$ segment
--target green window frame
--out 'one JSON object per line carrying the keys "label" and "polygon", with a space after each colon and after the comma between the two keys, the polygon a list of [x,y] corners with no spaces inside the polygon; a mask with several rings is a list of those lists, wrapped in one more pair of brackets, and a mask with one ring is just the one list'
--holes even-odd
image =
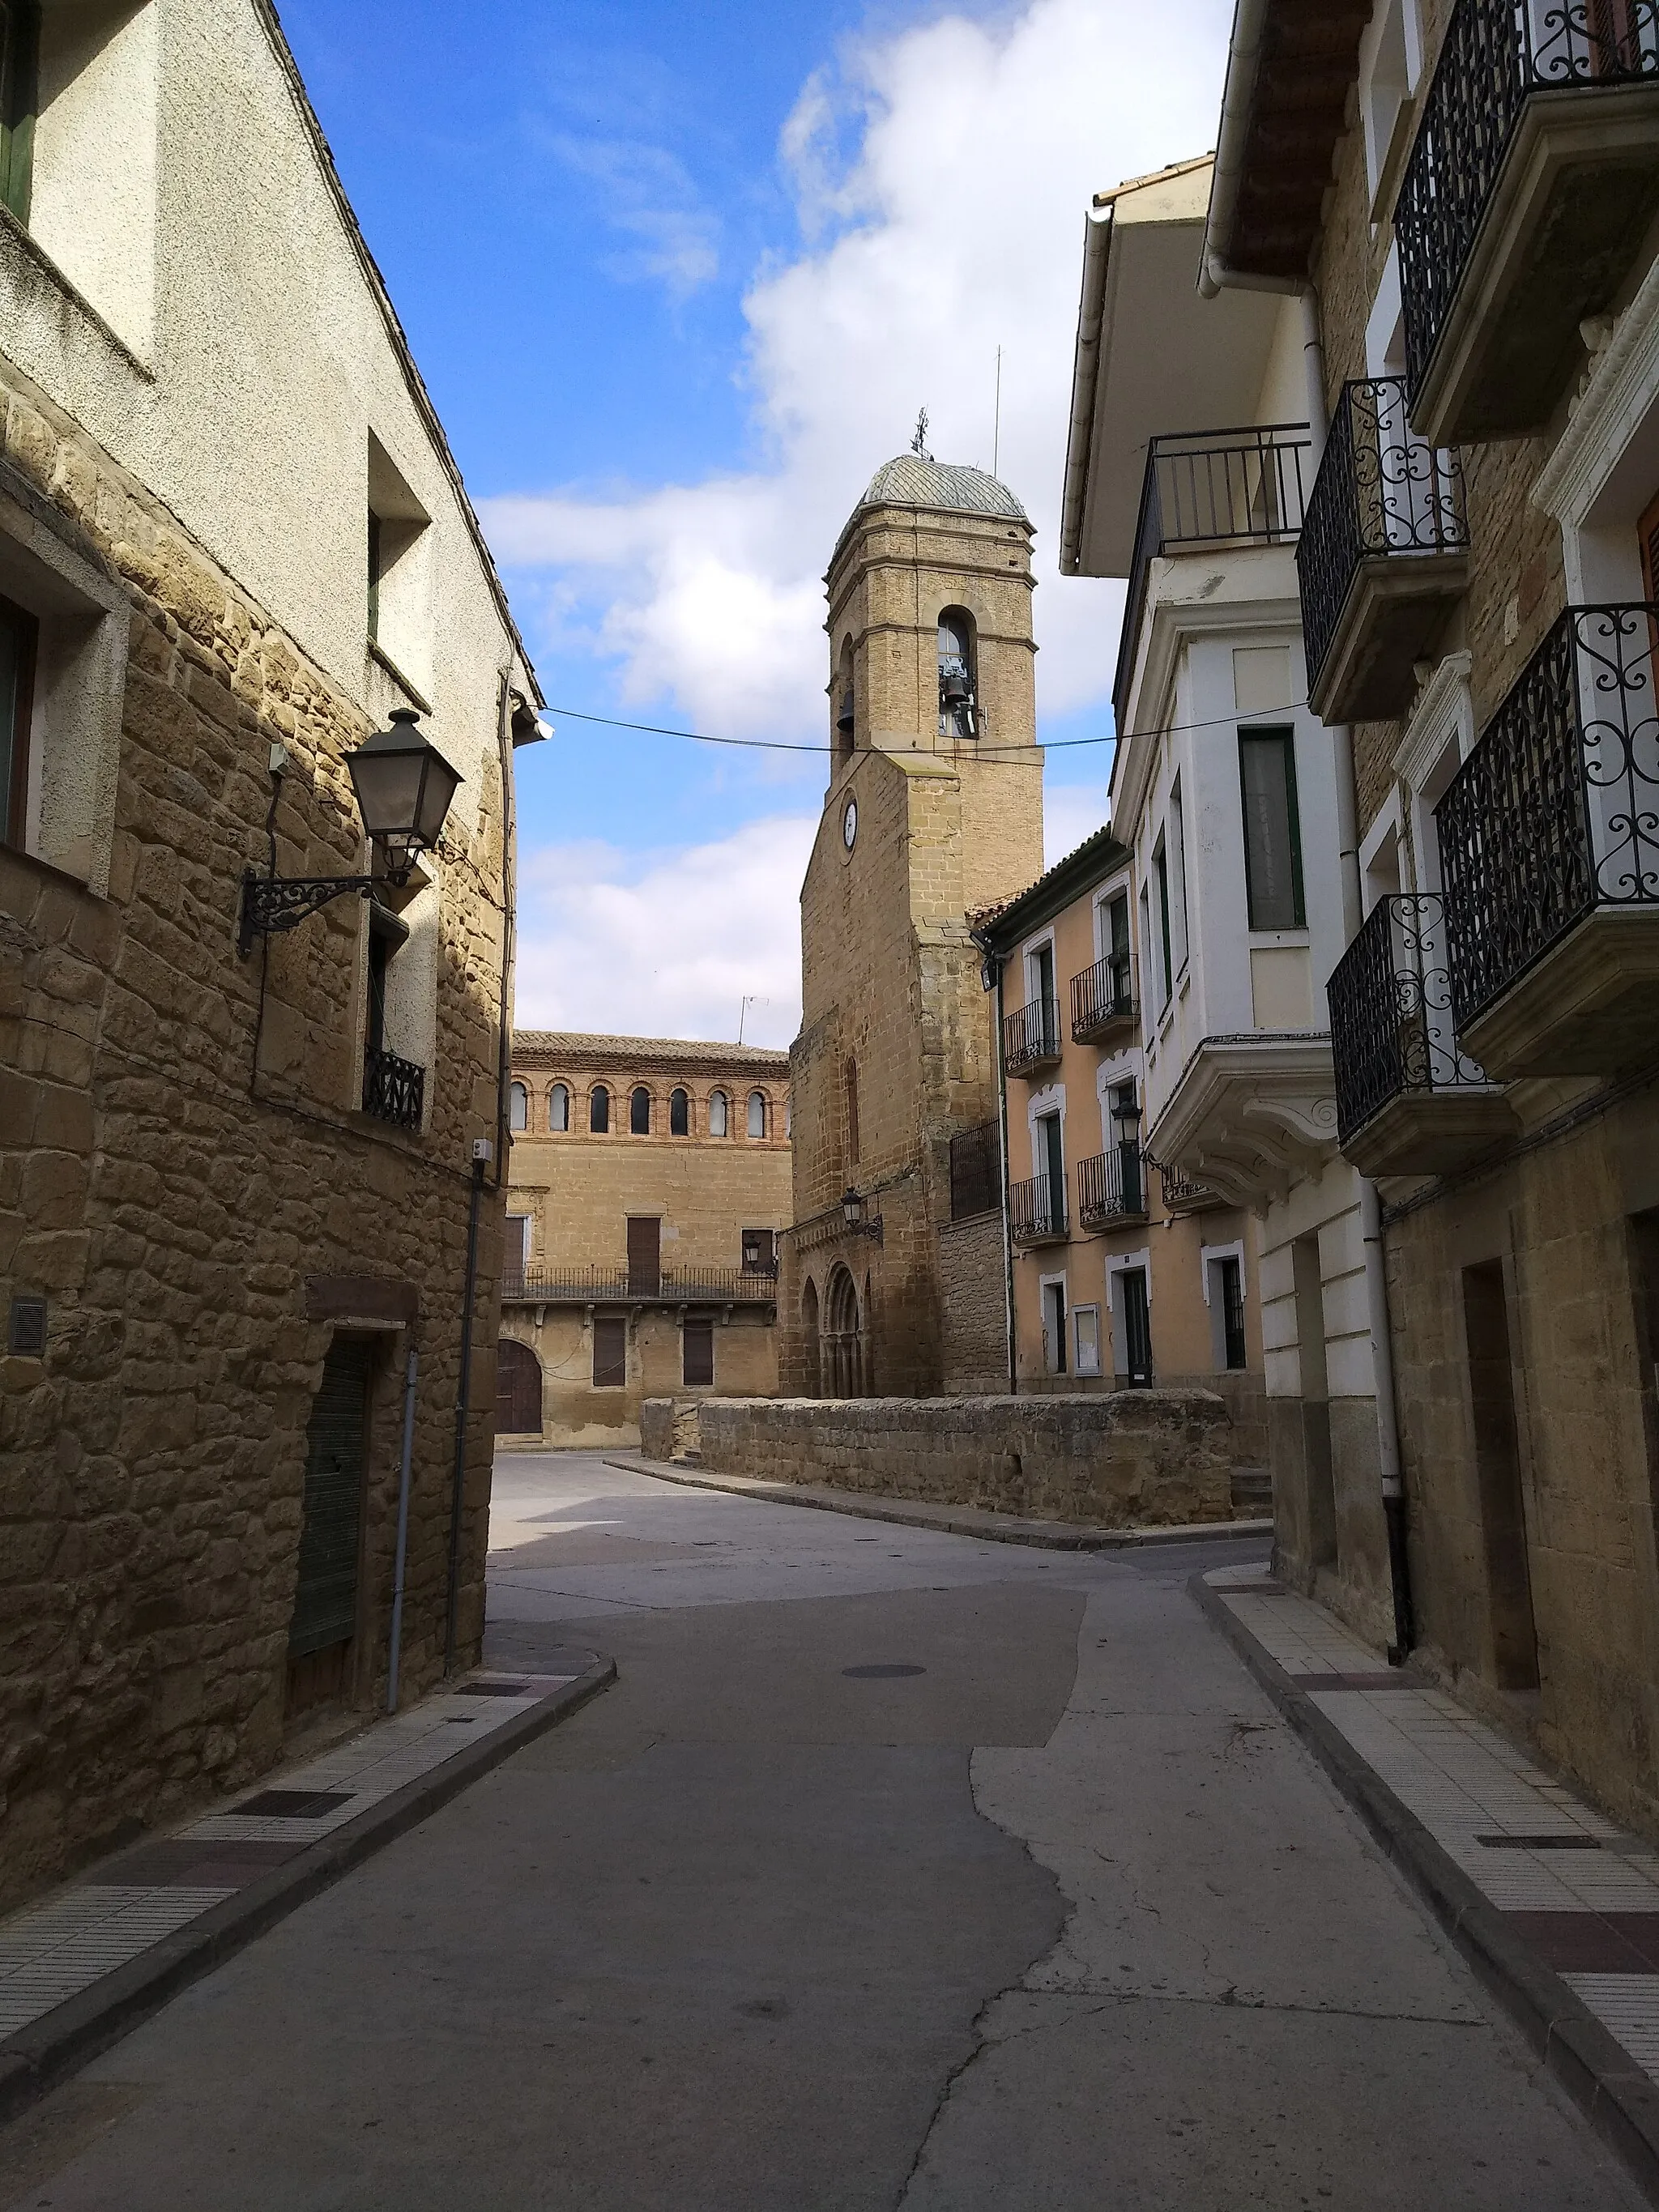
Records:
{"label": "green window frame", "polygon": [[1249,927],[1255,932],[1304,928],[1306,919],[1293,728],[1284,726],[1238,730],[1242,817]]}
{"label": "green window frame", "polygon": [[1159,947],[1163,987],[1163,1002],[1166,1007],[1172,1000],[1174,971],[1172,957],[1167,853],[1165,842],[1161,838],[1152,858],[1158,899]]}
{"label": "green window frame", "polygon": [[0,0],[0,200],[19,221],[27,224],[30,211],[33,149],[38,101],[40,10],[37,0]]}
{"label": "green window frame", "polygon": [[25,842],[30,764],[30,746],[39,633],[36,617],[0,596],[0,843],[21,849]]}

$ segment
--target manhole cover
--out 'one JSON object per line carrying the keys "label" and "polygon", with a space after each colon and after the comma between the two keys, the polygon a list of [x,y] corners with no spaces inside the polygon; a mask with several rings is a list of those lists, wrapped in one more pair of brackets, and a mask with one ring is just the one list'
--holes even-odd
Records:
{"label": "manhole cover", "polygon": [[871,1664],[848,1668],[842,1670],[844,1676],[855,1679],[881,1679],[921,1675],[927,1671],[922,1666],[912,1664]]}
{"label": "manhole cover", "polygon": [[313,1790],[271,1788],[224,1810],[220,1818],[283,1818],[306,1820],[321,1819],[350,1802],[353,1791],[321,1791]]}

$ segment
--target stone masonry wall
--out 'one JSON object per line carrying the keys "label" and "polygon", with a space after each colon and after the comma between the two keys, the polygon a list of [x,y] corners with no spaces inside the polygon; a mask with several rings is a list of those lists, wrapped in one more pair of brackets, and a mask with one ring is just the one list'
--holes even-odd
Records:
{"label": "stone masonry wall", "polygon": [[[79,552],[125,590],[132,620],[109,896],[19,854],[0,854],[0,1305],[21,1292],[50,1303],[45,1358],[0,1359],[0,1904],[269,1766],[280,1756],[308,1411],[335,1324],[317,1312],[318,1279],[360,1277],[414,1307],[420,1366],[403,1663],[405,1696],[441,1673],[471,1136],[494,1133],[502,951],[503,790],[491,763],[472,836],[441,863],[436,1042],[423,1133],[405,1134],[356,1111],[365,921],[362,901],[343,898],[246,963],[234,950],[241,870],[263,860],[268,746],[280,738],[293,757],[276,817],[279,866],[288,873],[347,873],[361,864],[343,755],[368,732],[367,718],[119,466],[18,379],[0,384],[5,467]],[[366,1705],[382,1695],[396,1498],[401,1333],[377,1334],[359,1623],[348,1697]],[[492,1425],[500,1200],[485,1200],[461,1553],[460,1656],[479,1651]]]}
{"label": "stone masonry wall", "polygon": [[938,1233],[943,1322],[944,1389],[949,1395],[1000,1395],[1008,1388],[1007,1293],[1003,1220],[1000,1211],[939,1226]]}
{"label": "stone masonry wall", "polygon": [[[1231,1518],[1231,1456],[1226,1409],[1212,1393],[1136,1390],[1097,1399],[976,1397],[845,1401],[706,1401],[698,1407],[701,1463],[710,1470],[753,1479],[823,1484],[844,1489],[1097,1526],[1170,1525]],[[647,1401],[641,1425],[645,1451],[657,1456],[672,1436],[673,1401]]]}

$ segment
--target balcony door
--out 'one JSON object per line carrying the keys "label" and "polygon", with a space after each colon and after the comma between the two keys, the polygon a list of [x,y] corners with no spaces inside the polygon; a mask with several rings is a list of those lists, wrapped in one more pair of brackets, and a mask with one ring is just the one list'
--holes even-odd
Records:
{"label": "balcony door", "polygon": [[1058,1112],[1042,1116],[1036,1124],[1036,1166],[1040,1182],[1035,1211],[1040,1225],[1043,1230],[1059,1230],[1065,1222],[1065,1176],[1061,1119]]}
{"label": "balcony door", "polygon": [[1052,943],[1043,943],[1027,956],[1028,1004],[1033,1011],[1029,1041],[1034,1046],[1041,1040],[1041,1050],[1051,1054],[1056,1048],[1054,958]]}
{"label": "balcony door", "polygon": [[661,1289],[660,1249],[661,1222],[659,1217],[628,1217],[626,1224],[629,1293],[635,1297],[656,1297]]}

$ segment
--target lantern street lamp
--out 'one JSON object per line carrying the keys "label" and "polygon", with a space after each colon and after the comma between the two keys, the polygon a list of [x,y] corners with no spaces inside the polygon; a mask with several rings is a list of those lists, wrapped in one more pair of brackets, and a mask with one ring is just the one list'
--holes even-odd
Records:
{"label": "lantern street lamp", "polygon": [[849,1184],[843,1194],[842,1203],[844,1224],[848,1234],[867,1236],[878,1243],[884,1242],[884,1224],[880,1215],[866,1220],[866,1201],[855,1188]]}
{"label": "lantern street lamp", "polygon": [[1115,1098],[1110,1109],[1111,1118],[1118,1125],[1121,1141],[1133,1142],[1141,1118],[1141,1111],[1133,1084],[1124,1085]]}
{"label": "lantern street lamp", "polygon": [[276,874],[275,816],[277,783],[286,763],[278,748],[272,750],[273,796],[266,828],[270,840],[270,867],[263,878],[252,869],[245,871],[238,953],[246,958],[256,938],[289,930],[337,896],[354,892],[367,897],[377,884],[405,884],[419,854],[436,845],[455,793],[463,779],[418,731],[416,711],[404,706],[392,710],[389,727],[371,736],[346,762],[374,865],[370,874],[315,878],[283,878]]}

